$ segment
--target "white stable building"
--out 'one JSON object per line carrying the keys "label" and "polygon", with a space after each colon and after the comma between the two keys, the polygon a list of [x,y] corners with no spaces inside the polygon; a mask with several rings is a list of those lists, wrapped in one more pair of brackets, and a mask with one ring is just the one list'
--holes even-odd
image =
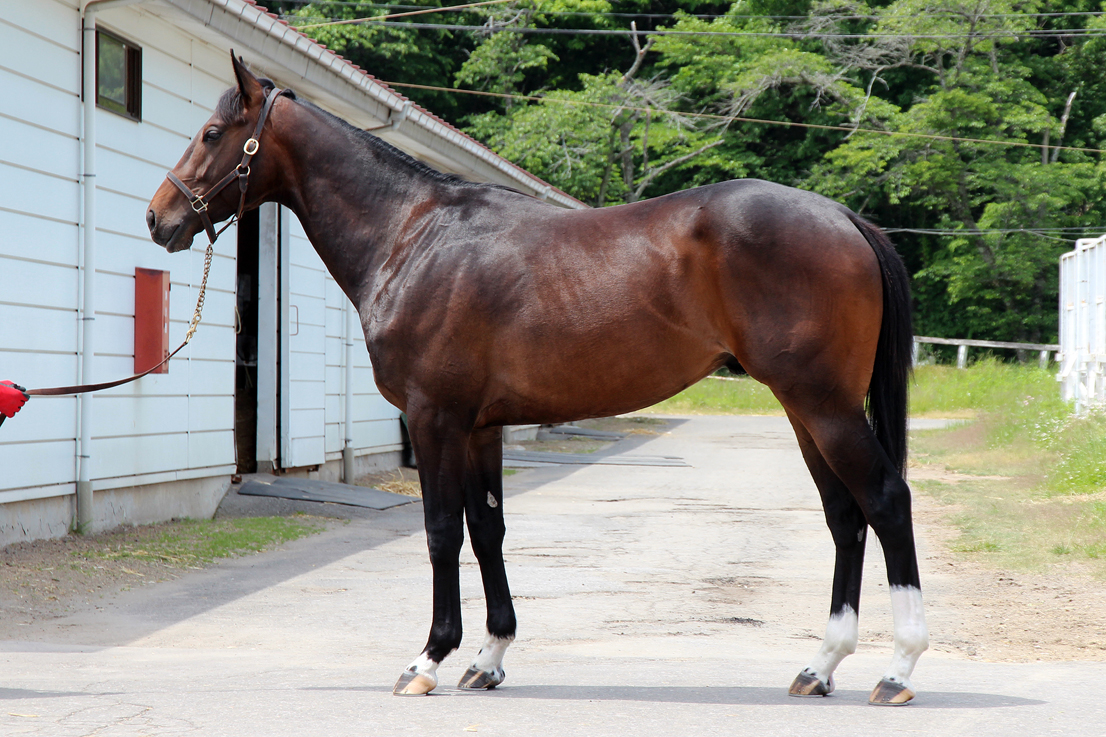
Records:
{"label": "white stable building", "polygon": [[1090,407],[1106,407],[1106,235],[1095,239],[1080,239],[1073,250],[1060,258],[1060,353],[1058,357],[1063,399],[1074,402],[1078,413]]}
{"label": "white stable building", "polygon": [[[322,107],[378,135],[432,166],[474,180],[501,183],[570,208],[581,204],[490,151],[247,0],[13,0],[0,3],[0,377],[35,388],[105,381],[135,372],[136,312],[142,321],[154,314],[142,295],[136,300],[136,268],[168,282],[167,339],[173,348],[183,339],[202,272],[203,248],[171,256],[150,241],[145,222],[147,202],[234,78],[228,55],[232,47],[258,72]],[[400,415],[376,391],[364,343],[348,301],[330,277],[293,215],[272,204],[226,232],[217,243],[202,324],[190,345],[162,373],[82,399],[37,397],[0,428],[0,543],[64,535],[78,523],[78,498],[83,506],[81,522],[88,531],[186,516],[211,516],[239,466],[339,479],[344,448],[352,448],[358,472],[398,465],[401,447]]]}

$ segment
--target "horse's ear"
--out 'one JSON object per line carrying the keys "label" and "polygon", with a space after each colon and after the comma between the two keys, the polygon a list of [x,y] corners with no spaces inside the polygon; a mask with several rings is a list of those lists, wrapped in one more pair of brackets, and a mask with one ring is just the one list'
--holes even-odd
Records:
{"label": "horse's ear", "polygon": [[261,84],[257,77],[247,68],[244,62],[240,57],[236,57],[231,49],[231,60],[245,109],[257,108],[263,103],[265,95]]}

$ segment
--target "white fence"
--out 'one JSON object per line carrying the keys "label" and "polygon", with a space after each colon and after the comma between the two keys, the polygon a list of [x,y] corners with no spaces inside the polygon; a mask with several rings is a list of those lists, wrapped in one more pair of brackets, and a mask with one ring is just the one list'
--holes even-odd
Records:
{"label": "white fence", "polygon": [[1096,239],[1084,239],[1077,241],[1075,250],[1062,256],[1060,260],[1060,371],[1058,378],[1062,384],[1062,395],[1067,401],[1075,400],[1077,413],[1092,405],[1106,404],[1106,235]]}
{"label": "white fence", "polygon": [[966,339],[952,339],[922,336],[914,336],[914,363],[916,364],[920,344],[925,343],[943,345],[953,345],[958,346],[957,357],[957,368],[962,369],[966,368],[968,351],[968,347],[976,347],[996,349],[1010,349],[1035,352],[1039,353],[1039,365],[1041,369],[1047,369],[1049,362],[1050,353],[1060,349],[1060,345]]}

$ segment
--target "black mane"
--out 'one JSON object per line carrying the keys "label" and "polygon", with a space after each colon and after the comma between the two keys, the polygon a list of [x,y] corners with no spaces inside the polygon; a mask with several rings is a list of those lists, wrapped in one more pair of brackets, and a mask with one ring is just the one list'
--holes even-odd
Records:
{"label": "black mane", "polygon": [[394,160],[418,174],[438,182],[464,187],[476,187],[500,189],[513,192],[519,192],[514,188],[494,183],[474,182],[455,174],[444,173],[421,161],[366,130],[362,129],[306,100],[301,98],[298,103],[321,114],[355,137],[358,141]]}
{"label": "black mane", "polygon": [[[352,135],[360,142],[394,160],[418,174],[438,182],[464,187],[482,187],[500,189],[513,192],[520,192],[514,188],[494,183],[474,182],[457,175],[444,173],[421,161],[365,130],[357,127],[305,99],[298,98],[292,90],[284,89],[281,95],[297,101],[301,105],[319,113]],[[215,112],[228,126],[246,122],[240,89],[236,86],[228,89],[222,94],[216,105]],[[269,78],[258,78],[266,94],[276,86]]]}

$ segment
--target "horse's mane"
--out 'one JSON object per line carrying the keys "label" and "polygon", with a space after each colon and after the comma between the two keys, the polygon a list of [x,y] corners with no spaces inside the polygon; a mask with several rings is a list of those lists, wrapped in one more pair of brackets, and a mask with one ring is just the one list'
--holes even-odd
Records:
{"label": "horse's mane", "polygon": [[[298,98],[292,90],[284,89],[281,94],[316,112],[333,124],[351,135],[359,142],[386,156],[419,175],[439,182],[464,187],[477,187],[501,189],[513,192],[519,191],[507,186],[491,183],[473,182],[457,175],[444,173],[416,159],[393,145],[302,98]],[[222,94],[216,105],[215,111],[221,119],[229,124],[245,123],[244,110],[240,89],[236,86],[228,89]],[[259,78],[263,88],[267,93],[276,85],[268,78]]]}

